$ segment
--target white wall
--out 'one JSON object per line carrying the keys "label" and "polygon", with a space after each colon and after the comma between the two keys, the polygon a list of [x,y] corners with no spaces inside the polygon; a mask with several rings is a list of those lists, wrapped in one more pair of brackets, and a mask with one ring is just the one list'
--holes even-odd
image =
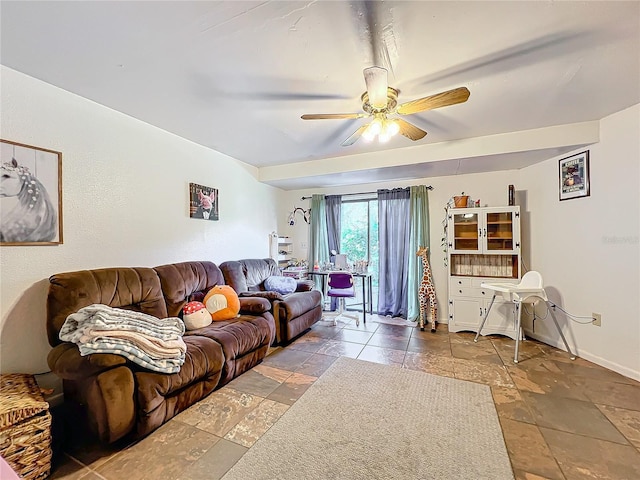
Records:
{"label": "white wall", "polygon": [[[303,195],[359,192],[421,184],[434,185],[430,198],[432,265],[441,321],[446,319],[447,284],[440,246],[445,203],[453,195],[463,191],[491,206],[507,204],[507,186],[514,183],[523,212],[523,256],[528,267],[542,272],[550,297],[568,311],[580,315],[603,314],[602,327],[562,322],[572,344],[583,357],[640,380],[639,219],[640,105],[601,120],[601,142],[590,148],[592,197],[559,202],[557,190],[557,158],[517,171],[509,171],[324,189],[284,192],[257,182],[255,168],[5,67],[1,67],[1,138],[63,152],[64,245],[44,247],[0,247],[0,372],[37,372],[46,370],[45,300],[48,276],[58,272],[113,266],[151,266],[178,261],[207,259],[218,263],[227,259],[268,256],[268,234],[273,230],[294,237],[294,255],[305,259],[308,229],[299,215],[295,228],[285,222],[294,205],[309,208],[310,200],[300,201]],[[220,222],[210,222],[187,218],[188,182],[220,188]],[[535,334],[550,343],[559,345],[557,337],[546,322],[537,321]]]}
{"label": "white wall", "polygon": [[[231,158],[2,66],[1,73],[1,138],[62,152],[64,244],[59,246],[0,246],[0,299],[2,316],[0,326],[0,371],[34,373],[48,370],[46,357],[49,350],[45,330],[45,302],[49,276],[59,272],[114,266],[150,266],[190,260],[210,260],[217,263],[231,259],[268,256],[268,234],[277,228],[276,210],[281,190],[258,183],[256,169]],[[188,218],[188,182],[197,183],[218,188],[220,197],[220,220],[216,222]]]}
{"label": "white wall", "polygon": [[[566,316],[558,315],[570,344],[577,350],[580,356],[626,375],[640,380],[640,143],[640,104],[607,117],[601,121],[600,142],[590,147],[591,193],[589,197],[562,201],[558,200],[558,157],[521,170],[518,185],[522,190],[523,215],[529,229],[528,236],[531,254],[529,268],[542,272],[547,292],[553,301],[574,315],[589,316],[594,312],[602,314],[602,327],[567,322]],[[553,324],[545,320],[535,322],[535,336],[555,345],[561,344]],[[539,308],[540,315],[544,315],[544,308]]]}
{"label": "white wall", "polygon": [[[522,207],[522,257],[527,268],[542,272],[547,292],[551,300],[572,314],[590,317],[593,312],[602,314],[602,326],[582,325],[570,321],[560,312],[556,313],[571,347],[582,357],[640,381],[640,142],[638,136],[640,129],[640,104],[603,119],[600,123],[600,142],[590,147],[591,177],[591,197],[559,202],[558,194],[558,157],[521,170],[420,179],[399,182],[284,192],[285,203],[278,216],[279,233],[292,236],[295,243],[294,256],[306,259],[307,251],[301,246],[308,241],[308,228],[298,216],[295,227],[286,226],[286,217],[294,206],[309,207],[310,200],[301,201],[300,197],[318,193],[332,194],[373,191],[379,188],[390,188],[421,184],[433,184],[434,190],[429,193],[431,226],[431,262],[438,301],[440,322],[446,322],[447,274],[443,264],[440,243],[442,232],[443,207],[451,196],[462,191],[490,206],[507,205],[507,185],[514,184],[516,189],[516,203]],[[525,328],[528,334],[545,342],[563,348],[559,337],[550,319],[536,322],[533,332],[530,319],[525,319]],[[539,316],[545,316],[544,308],[540,305],[537,310]]]}
{"label": "white wall", "polygon": [[447,271],[444,265],[444,252],[441,246],[441,239],[443,235],[443,221],[445,214],[444,208],[450,198],[463,192],[474,199],[479,199],[482,206],[503,206],[508,204],[508,184],[514,184],[517,190],[518,170],[429,178],[401,181],[359,185],[355,186],[293,191],[284,192],[284,204],[278,216],[279,234],[291,236],[294,240],[294,256],[301,259],[307,257],[307,250],[301,245],[308,242],[309,227],[296,215],[296,224],[293,228],[286,224],[287,217],[295,205],[309,209],[311,200],[300,200],[304,196],[310,196],[315,193],[322,194],[336,194],[372,192],[380,188],[402,188],[413,185],[430,185],[434,187],[429,193],[430,237],[431,250],[430,261],[437,296],[439,322],[447,324],[447,300],[448,290]]}

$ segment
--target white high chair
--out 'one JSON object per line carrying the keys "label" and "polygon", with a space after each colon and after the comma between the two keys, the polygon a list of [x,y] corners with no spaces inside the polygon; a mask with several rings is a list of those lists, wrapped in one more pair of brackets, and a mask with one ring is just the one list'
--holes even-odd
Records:
{"label": "white high chair", "polygon": [[[520,339],[523,335],[521,329],[521,317],[522,303],[534,305],[541,300],[549,306],[548,298],[544,289],[542,277],[540,273],[536,271],[528,271],[522,278],[519,284],[493,283],[482,283],[481,286],[494,291],[493,297],[485,314],[473,342],[477,342],[482,329],[483,328],[497,295],[500,294],[505,301],[513,302],[515,309],[514,313],[516,325],[516,341],[514,359],[514,363],[518,363],[519,343]],[[575,356],[571,351],[555,316],[553,309],[547,308],[571,359],[574,360]]]}

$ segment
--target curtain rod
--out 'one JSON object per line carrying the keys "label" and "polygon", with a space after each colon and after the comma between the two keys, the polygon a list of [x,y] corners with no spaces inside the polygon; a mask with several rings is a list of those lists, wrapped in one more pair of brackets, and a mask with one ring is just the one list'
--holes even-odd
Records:
{"label": "curtain rod", "polygon": [[[340,195],[342,196],[361,195],[373,194],[377,194],[377,190],[372,192],[348,193]],[[313,197],[309,196],[305,196],[301,197],[301,200],[311,199]],[[433,186],[430,185],[426,187],[429,190],[434,190]]]}

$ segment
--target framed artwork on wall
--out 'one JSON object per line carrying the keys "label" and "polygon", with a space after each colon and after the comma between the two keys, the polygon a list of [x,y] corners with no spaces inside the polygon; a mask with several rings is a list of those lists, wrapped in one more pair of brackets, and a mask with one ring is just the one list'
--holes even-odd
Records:
{"label": "framed artwork on wall", "polygon": [[63,243],[62,212],[62,153],[47,149],[0,139],[0,171],[1,175],[0,192],[0,245],[14,246],[23,245],[58,245]]}
{"label": "framed artwork on wall", "polygon": [[218,189],[193,183],[189,183],[189,196],[190,200],[189,209],[189,214],[191,218],[198,218],[208,220],[219,220]]}
{"label": "framed artwork on wall", "polygon": [[585,151],[559,160],[559,201],[576,198],[585,197],[590,195],[589,160],[589,151]]}

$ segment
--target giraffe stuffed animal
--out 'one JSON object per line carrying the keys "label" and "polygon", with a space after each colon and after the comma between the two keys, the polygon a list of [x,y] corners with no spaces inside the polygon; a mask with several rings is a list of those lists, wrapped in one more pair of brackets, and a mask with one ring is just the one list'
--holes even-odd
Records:
{"label": "giraffe stuffed animal", "polygon": [[436,332],[437,314],[437,308],[435,288],[433,284],[430,267],[428,259],[428,247],[420,247],[416,254],[418,256],[422,258],[423,274],[418,293],[418,297],[420,309],[420,315],[419,326],[423,332],[427,315],[427,306],[430,305],[431,325],[431,332]]}

